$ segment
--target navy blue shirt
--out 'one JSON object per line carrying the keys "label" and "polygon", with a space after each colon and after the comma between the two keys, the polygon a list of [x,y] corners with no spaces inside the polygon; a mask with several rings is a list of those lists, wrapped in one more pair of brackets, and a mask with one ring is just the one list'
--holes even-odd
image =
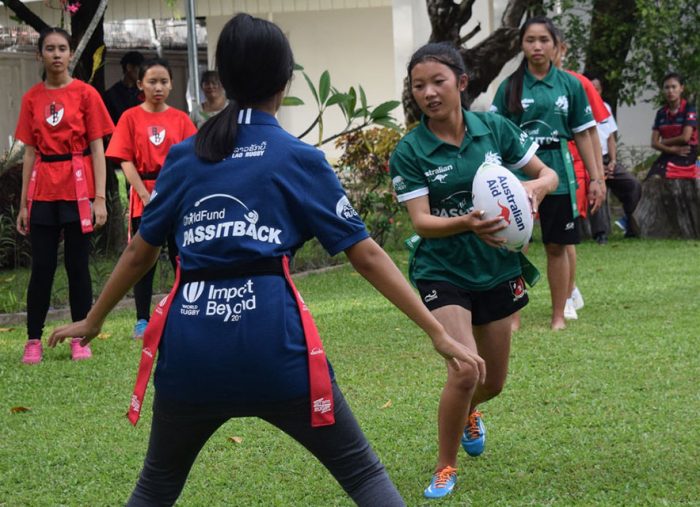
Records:
{"label": "navy blue shirt", "polygon": [[[308,240],[316,236],[329,254],[335,255],[369,236],[365,227],[348,200],[335,174],[320,151],[300,141],[282,129],[275,118],[263,112],[248,109],[241,111],[235,150],[229,157],[218,163],[204,162],[194,154],[194,137],[172,147],[156,183],[154,195],[144,211],[139,231],[144,240],[154,246],[163,244],[168,234],[173,234],[179,246],[182,270],[224,267],[266,258],[291,255]],[[246,403],[279,401],[308,395],[308,371],[305,341],[295,300],[282,276],[264,275],[182,284],[172,304],[160,346],[155,381],[159,394],[167,398],[194,402],[231,401]]]}

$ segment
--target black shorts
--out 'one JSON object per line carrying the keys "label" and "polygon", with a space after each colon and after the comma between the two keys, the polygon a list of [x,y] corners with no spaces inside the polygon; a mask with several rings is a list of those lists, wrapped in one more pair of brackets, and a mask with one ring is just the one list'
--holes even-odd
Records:
{"label": "black shorts", "polygon": [[539,206],[539,217],[542,233],[542,239],[543,243],[563,244],[566,245],[580,243],[581,237],[580,229],[576,226],[576,222],[573,215],[570,197],[567,193],[562,195],[547,195],[542,201]]}
{"label": "black shorts", "polygon": [[59,226],[74,222],[80,222],[80,218],[78,210],[77,201],[33,201],[30,216],[30,225]]}
{"label": "black shorts", "polygon": [[471,291],[456,286],[448,282],[438,281],[417,280],[416,284],[422,300],[427,308],[432,311],[444,306],[453,305],[461,306],[472,313],[472,325],[484,325],[508,317],[522,308],[528,303],[528,296],[523,277],[518,277],[483,291]]}

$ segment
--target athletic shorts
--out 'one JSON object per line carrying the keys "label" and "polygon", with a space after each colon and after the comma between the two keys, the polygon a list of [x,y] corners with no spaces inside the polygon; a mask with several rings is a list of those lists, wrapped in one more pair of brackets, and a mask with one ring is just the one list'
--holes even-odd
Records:
{"label": "athletic shorts", "polygon": [[528,296],[523,277],[518,277],[483,291],[471,291],[456,286],[448,282],[440,281],[417,280],[416,284],[422,300],[427,308],[432,311],[445,306],[452,305],[460,306],[471,312],[473,325],[484,325],[508,317],[528,304]]}
{"label": "athletic shorts", "polygon": [[561,195],[547,195],[542,201],[539,206],[539,217],[542,233],[542,241],[546,244],[550,243],[567,245],[580,243],[581,234],[573,215],[570,198],[568,194]]}
{"label": "athletic shorts", "polygon": [[33,201],[30,217],[30,225],[59,226],[74,222],[80,222],[80,218],[78,210],[77,201],[57,201]]}

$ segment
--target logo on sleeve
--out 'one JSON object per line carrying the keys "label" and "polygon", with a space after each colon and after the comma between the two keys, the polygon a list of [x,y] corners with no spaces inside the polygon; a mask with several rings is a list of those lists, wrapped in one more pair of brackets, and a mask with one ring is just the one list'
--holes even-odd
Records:
{"label": "logo on sleeve", "polygon": [[525,146],[526,142],[528,141],[529,137],[527,133],[527,132],[522,131],[519,137],[519,139],[521,146]]}
{"label": "logo on sleeve", "polygon": [[165,139],[166,131],[165,127],[159,126],[148,126],[147,128],[149,141],[155,146],[161,145]]}
{"label": "logo on sleeve", "polygon": [[561,95],[556,99],[555,103],[555,107],[560,111],[564,113],[568,113],[569,105],[568,99],[565,95]]}
{"label": "logo on sleeve", "polygon": [[52,102],[51,104],[46,106],[44,112],[46,122],[53,127],[57,126],[61,121],[64,115],[64,105],[61,103]]}
{"label": "logo on sleeve", "polygon": [[401,192],[405,190],[406,188],[406,183],[404,179],[400,176],[397,176],[392,179],[392,183],[395,191],[397,192]]}
{"label": "logo on sleeve", "polygon": [[348,220],[359,215],[353,207],[348,198],[345,195],[340,198],[336,204],[336,215],[340,218]]}
{"label": "logo on sleeve", "polygon": [[485,164],[489,164],[502,165],[502,159],[500,154],[492,151],[488,151],[485,155],[484,162]]}

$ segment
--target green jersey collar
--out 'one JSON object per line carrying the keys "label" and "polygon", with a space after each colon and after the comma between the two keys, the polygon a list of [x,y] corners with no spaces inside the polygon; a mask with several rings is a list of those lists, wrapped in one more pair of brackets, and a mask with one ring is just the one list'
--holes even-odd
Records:
{"label": "green jersey collar", "polygon": [[557,71],[556,67],[552,64],[550,64],[550,69],[546,76],[542,80],[538,79],[531,74],[527,67],[525,66],[524,85],[531,89],[534,86],[538,83],[542,83],[550,88],[554,88],[555,84],[555,75]]}
{"label": "green jersey collar", "polygon": [[[443,147],[447,147],[454,148],[454,146],[439,139],[435,134],[431,132],[427,125],[427,117],[422,115],[420,124],[416,130],[416,138],[422,150],[428,155]],[[466,126],[465,136],[459,151],[463,151],[471,142],[473,138],[490,134],[490,130],[478,116],[471,114],[466,110],[462,109],[464,121]]]}

